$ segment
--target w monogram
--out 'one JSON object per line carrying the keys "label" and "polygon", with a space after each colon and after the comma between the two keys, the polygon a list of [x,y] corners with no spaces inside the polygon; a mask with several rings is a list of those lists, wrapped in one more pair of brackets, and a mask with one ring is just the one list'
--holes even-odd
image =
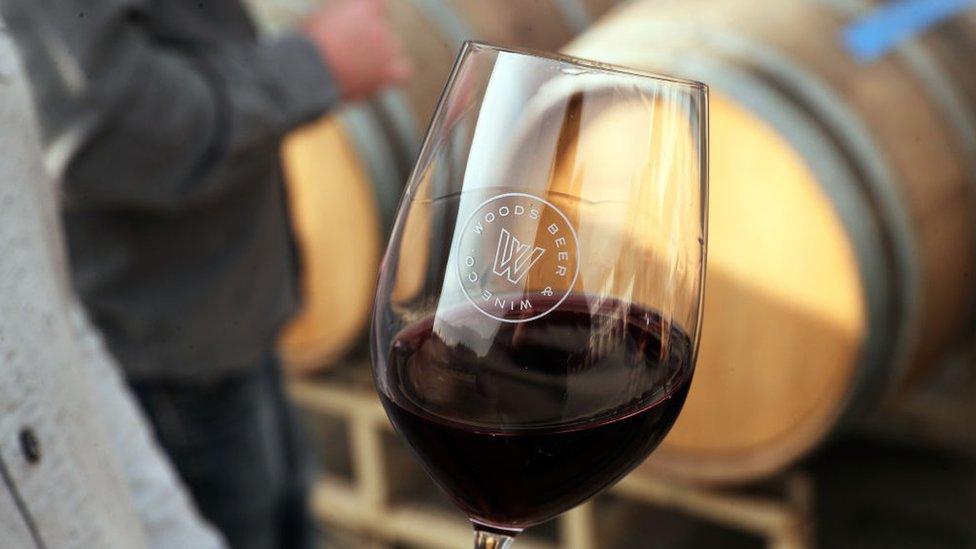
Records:
{"label": "w monogram", "polygon": [[503,228],[500,232],[493,267],[493,273],[500,276],[504,276],[513,284],[519,283],[534,265],[544,254],[546,250],[540,247],[530,248],[528,244],[523,244],[516,238],[511,235],[508,230]]}

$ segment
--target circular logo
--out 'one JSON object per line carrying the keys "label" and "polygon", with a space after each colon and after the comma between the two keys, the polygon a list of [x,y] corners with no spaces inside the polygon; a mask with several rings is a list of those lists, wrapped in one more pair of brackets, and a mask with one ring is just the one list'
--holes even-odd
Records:
{"label": "circular logo", "polygon": [[559,306],[569,294],[577,280],[579,254],[577,236],[568,218],[554,204],[535,196],[522,193],[508,193],[495,196],[481,203],[465,220],[455,253],[458,281],[468,300],[481,312],[494,319],[506,322],[527,322],[544,316]]}

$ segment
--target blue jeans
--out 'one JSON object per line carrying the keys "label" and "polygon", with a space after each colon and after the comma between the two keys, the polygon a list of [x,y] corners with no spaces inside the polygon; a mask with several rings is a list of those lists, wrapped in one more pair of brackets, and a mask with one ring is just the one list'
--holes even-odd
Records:
{"label": "blue jeans", "polygon": [[308,508],[308,489],[313,468],[304,444],[298,419],[285,394],[277,361],[271,357],[251,373],[210,384],[133,383],[132,387],[154,427],[158,440],[170,457],[204,517],[220,530],[234,549],[304,549],[313,547],[313,524]]}

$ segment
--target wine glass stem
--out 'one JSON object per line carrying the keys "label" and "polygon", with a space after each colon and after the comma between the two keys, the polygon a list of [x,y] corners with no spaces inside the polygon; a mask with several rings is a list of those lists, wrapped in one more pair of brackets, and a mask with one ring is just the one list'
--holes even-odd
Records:
{"label": "wine glass stem", "polygon": [[511,536],[479,529],[475,529],[475,549],[509,549],[515,539]]}

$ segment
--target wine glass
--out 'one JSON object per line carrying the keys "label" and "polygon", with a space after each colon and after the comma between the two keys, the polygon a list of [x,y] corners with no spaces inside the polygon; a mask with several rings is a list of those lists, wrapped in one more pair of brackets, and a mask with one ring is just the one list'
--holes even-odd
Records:
{"label": "wine glass", "polygon": [[522,529],[555,517],[612,484],[641,462],[669,431],[683,404],[693,372],[700,325],[705,257],[707,182],[707,87],[700,83],[561,56],[469,42],[463,46],[433,119],[401,204],[379,278],[370,339],[376,388],[390,420],[434,480],[469,517],[475,528],[476,547],[506,548]]}

